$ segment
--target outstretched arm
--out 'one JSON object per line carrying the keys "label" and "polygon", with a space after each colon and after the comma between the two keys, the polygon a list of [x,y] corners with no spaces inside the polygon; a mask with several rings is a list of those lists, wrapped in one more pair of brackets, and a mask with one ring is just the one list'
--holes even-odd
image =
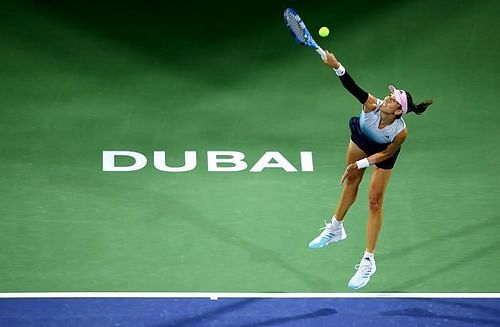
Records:
{"label": "outstretched arm", "polygon": [[367,111],[371,111],[375,109],[376,105],[376,98],[368,93],[357,85],[350,75],[347,72],[337,59],[334,54],[326,51],[326,55],[323,59],[324,63],[329,66],[333,68],[336,72],[342,84],[363,106],[363,110]]}

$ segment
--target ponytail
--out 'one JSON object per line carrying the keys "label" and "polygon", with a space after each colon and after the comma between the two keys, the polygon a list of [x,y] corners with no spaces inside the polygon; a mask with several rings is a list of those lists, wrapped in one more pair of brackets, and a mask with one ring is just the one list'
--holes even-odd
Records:
{"label": "ponytail", "polygon": [[422,114],[433,102],[432,100],[426,100],[422,102],[409,108],[408,112],[413,112],[417,114],[418,115]]}
{"label": "ponytail", "polygon": [[411,96],[407,91],[406,93],[408,101],[408,113],[413,112],[418,115],[420,115],[434,102],[430,99],[426,100],[416,105],[413,102],[413,100]]}

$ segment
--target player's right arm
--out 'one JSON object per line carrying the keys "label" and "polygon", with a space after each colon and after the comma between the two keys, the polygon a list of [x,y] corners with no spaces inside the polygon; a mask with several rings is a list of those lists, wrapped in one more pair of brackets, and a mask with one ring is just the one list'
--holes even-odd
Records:
{"label": "player's right arm", "polygon": [[363,106],[363,111],[368,112],[373,111],[376,107],[377,103],[377,99],[372,95],[368,93],[357,85],[350,75],[347,72],[337,59],[334,54],[326,51],[326,56],[323,60],[325,64],[333,68],[336,72],[342,84]]}

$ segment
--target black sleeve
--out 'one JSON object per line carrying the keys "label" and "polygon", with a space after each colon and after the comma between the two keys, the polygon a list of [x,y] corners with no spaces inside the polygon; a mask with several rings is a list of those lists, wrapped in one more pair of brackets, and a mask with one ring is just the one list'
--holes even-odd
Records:
{"label": "black sleeve", "polygon": [[363,104],[368,100],[369,94],[358,86],[352,78],[346,71],[342,76],[339,76],[341,82],[344,87],[362,104]]}

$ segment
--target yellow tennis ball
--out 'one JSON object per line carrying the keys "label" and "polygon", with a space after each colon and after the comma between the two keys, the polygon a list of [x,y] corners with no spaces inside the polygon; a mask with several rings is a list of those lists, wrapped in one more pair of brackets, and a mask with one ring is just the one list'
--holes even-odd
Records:
{"label": "yellow tennis ball", "polygon": [[319,29],[319,35],[322,37],[327,37],[329,34],[329,28],[325,26],[324,26]]}

